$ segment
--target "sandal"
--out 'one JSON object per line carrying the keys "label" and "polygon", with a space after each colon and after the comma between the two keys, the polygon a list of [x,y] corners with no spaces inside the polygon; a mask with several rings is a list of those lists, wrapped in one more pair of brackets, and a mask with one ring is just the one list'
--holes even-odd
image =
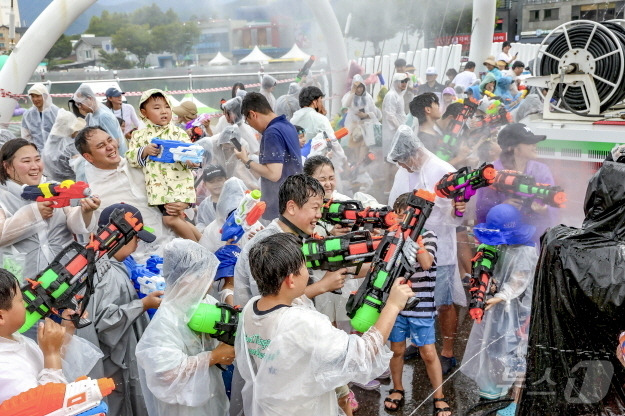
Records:
{"label": "sandal", "polygon": [[433,415],[435,416],[439,414],[440,413],[446,412],[450,412],[451,414],[451,409],[449,406],[441,408],[437,408],[436,405],[437,402],[444,402],[448,404],[446,399],[443,397],[441,398],[434,398],[433,401]]}
{"label": "sandal", "polygon": [[[404,398],[405,400],[404,394],[405,394],[404,390],[392,389],[389,390],[389,396],[385,397],[384,404],[385,410],[390,411],[397,411],[404,403]],[[395,393],[401,394],[401,398],[399,399],[392,399],[391,400],[390,395]],[[387,402],[388,403],[396,406],[393,408],[387,406]]]}

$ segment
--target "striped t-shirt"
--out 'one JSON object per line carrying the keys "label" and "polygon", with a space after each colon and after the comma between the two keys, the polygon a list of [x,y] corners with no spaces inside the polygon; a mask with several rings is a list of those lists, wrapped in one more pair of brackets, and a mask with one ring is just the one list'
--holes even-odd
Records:
{"label": "striped t-shirt", "polygon": [[421,300],[412,310],[400,312],[400,315],[418,318],[434,318],[436,315],[436,307],[434,297],[434,290],[436,278],[436,266],[437,238],[434,232],[429,230],[422,233],[422,237],[425,250],[433,256],[433,262],[432,266],[428,271],[424,270],[418,265],[415,273],[410,277],[413,293]]}

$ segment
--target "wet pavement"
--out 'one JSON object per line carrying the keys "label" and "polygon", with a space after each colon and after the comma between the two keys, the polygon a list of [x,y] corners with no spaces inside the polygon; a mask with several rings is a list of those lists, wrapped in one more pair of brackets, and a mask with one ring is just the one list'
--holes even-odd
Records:
{"label": "wet pavement", "polygon": [[[391,380],[381,380],[380,390],[366,391],[354,386],[353,390],[359,403],[359,409],[354,415],[359,416],[397,415],[402,416],[428,416],[433,414],[431,394],[433,390],[426,373],[425,366],[421,358],[417,357],[407,361],[404,366],[403,381],[406,393],[404,405],[398,411],[389,412],[384,409],[384,400],[392,386]],[[468,315],[466,307],[459,310],[459,326],[455,346],[455,353],[458,363],[450,375],[444,378],[443,391],[452,410],[452,416],[464,416],[471,407],[478,403],[478,389],[476,384],[462,373],[458,371],[473,322]],[[482,406],[469,414],[476,416],[491,414],[490,410],[497,409],[498,405],[490,404],[486,406]],[[440,332],[437,331],[437,349],[440,353]],[[498,407],[505,407],[504,403]]]}

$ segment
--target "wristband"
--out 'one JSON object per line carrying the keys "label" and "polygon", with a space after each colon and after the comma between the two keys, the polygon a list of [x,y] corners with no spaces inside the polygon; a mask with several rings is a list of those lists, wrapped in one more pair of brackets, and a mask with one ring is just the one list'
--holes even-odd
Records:
{"label": "wristband", "polygon": [[252,168],[251,167],[250,165],[252,161],[251,159],[248,159],[248,161],[244,163],[244,166],[248,169]]}

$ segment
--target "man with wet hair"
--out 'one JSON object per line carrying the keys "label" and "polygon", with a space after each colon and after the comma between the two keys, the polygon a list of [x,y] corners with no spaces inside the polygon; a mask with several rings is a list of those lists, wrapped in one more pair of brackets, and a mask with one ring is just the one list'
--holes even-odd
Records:
{"label": "man with wet hair", "polygon": [[[235,281],[234,298],[235,304],[245,305],[250,298],[260,293],[256,283],[252,278],[250,266],[250,250],[259,242],[271,235],[282,233],[288,233],[296,235],[301,239],[309,237],[313,233],[317,222],[321,217],[321,209],[325,192],[320,183],[315,179],[307,175],[297,174],[287,178],[280,188],[279,193],[279,206],[280,216],[269,224],[266,228],[260,231],[243,247],[235,268]],[[342,288],[344,283],[346,268],[333,272],[327,272],[321,280],[310,285],[305,292],[310,299],[322,293]]]}
{"label": "man with wet hair", "polygon": [[[389,364],[391,353],[385,344],[397,316],[412,295],[409,285],[400,284],[401,278],[395,281],[377,322],[361,336],[348,334],[334,327],[325,316],[316,311],[307,293],[309,277],[299,239],[292,235],[272,235],[255,244],[249,254],[254,258],[252,274],[261,295],[252,299],[241,313],[235,346],[239,370],[245,382],[243,390],[245,415],[270,415],[295,414],[300,416],[335,415],[339,413],[335,389],[353,380],[375,378],[386,370]],[[291,199],[286,205],[295,203]]]}
{"label": "man with wet hair", "polygon": [[415,97],[410,104],[410,111],[413,116],[419,120],[419,130],[418,137],[426,148],[434,153],[439,142],[443,138],[443,133],[436,123],[441,117],[440,105],[438,97],[435,93],[427,92]]}
{"label": "man with wet hair", "polygon": [[259,157],[257,161],[249,157],[247,150],[243,147],[241,151],[234,149],[235,156],[254,174],[261,177],[261,185],[262,199],[267,205],[263,218],[269,221],[275,219],[278,215],[277,196],[280,186],[288,176],[299,173],[302,169],[301,156],[298,134],[293,125],[288,121],[284,115],[280,116],[275,114],[266,98],[260,93],[252,92],[245,95],[243,99],[241,111],[247,124],[262,134]]}

